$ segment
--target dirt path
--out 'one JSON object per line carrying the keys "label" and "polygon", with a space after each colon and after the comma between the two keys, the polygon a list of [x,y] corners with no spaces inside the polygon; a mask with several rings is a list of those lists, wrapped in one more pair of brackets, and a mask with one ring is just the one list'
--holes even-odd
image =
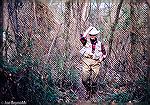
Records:
{"label": "dirt path", "polygon": [[[104,102],[100,104],[101,103],[97,104],[99,103],[92,103],[89,99],[88,101],[84,101],[78,102],[74,105],[108,105],[108,103]],[[113,103],[113,102],[109,105],[119,105],[117,103]],[[134,104],[129,102],[127,103],[125,104],[127,105],[132,105]]]}
{"label": "dirt path", "polygon": [[76,105],[98,105],[98,103],[93,103],[89,100],[87,101],[85,101],[77,102]]}

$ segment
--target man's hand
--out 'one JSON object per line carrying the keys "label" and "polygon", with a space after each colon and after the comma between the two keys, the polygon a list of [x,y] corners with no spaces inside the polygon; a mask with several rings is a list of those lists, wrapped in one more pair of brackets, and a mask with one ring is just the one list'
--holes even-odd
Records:
{"label": "man's hand", "polygon": [[94,28],[91,26],[84,32],[83,37],[87,37],[85,36]]}
{"label": "man's hand", "polygon": [[101,63],[101,61],[97,60],[96,59],[94,64],[96,64],[94,65]]}
{"label": "man's hand", "polygon": [[88,58],[92,58],[93,56],[94,55],[86,54],[85,52],[84,56]]}
{"label": "man's hand", "polygon": [[103,61],[103,57],[100,57],[99,60],[101,63]]}

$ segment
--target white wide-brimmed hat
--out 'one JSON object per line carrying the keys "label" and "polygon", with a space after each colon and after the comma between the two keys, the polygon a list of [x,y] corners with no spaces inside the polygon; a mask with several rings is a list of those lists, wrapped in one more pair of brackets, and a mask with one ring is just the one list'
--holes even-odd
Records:
{"label": "white wide-brimmed hat", "polygon": [[91,30],[89,31],[89,35],[93,36],[98,34],[100,31],[98,31],[95,27],[91,27]]}

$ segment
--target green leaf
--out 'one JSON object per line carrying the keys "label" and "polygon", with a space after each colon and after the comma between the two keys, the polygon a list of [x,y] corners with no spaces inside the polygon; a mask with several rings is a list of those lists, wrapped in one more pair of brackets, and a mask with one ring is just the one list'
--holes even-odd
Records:
{"label": "green leaf", "polygon": [[114,83],[113,86],[115,89],[119,88],[119,84],[118,83]]}
{"label": "green leaf", "polygon": [[40,59],[35,59],[33,64],[35,65],[33,66],[38,66],[40,63],[41,62]]}
{"label": "green leaf", "polygon": [[15,67],[11,66],[13,67],[9,67],[9,71],[13,73],[17,73],[18,69],[19,68]]}

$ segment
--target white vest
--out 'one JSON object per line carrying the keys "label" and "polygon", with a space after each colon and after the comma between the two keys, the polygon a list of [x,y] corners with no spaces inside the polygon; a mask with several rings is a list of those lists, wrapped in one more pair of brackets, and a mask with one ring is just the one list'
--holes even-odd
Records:
{"label": "white vest", "polygon": [[103,59],[103,53],[101,51],[101,43],[99,40],[96,44],[96,47],[94,53],[92,53],[92,45],[90,41],[91,40],[87,40],[87,42],[85,46],[80,50],[80,54],[86,57],[88,55],[93,55],[93,59],[99,59],[99,60]]}

